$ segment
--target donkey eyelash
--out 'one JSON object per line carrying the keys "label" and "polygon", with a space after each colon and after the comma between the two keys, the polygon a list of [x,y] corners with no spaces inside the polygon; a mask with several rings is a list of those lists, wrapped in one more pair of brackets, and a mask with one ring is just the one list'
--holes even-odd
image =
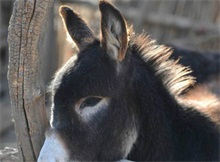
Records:
{"label": "donkey eyelash", "polygon": [[102,99],[101,97],[93,96],[91,97],[89,97],[83,100],[80,105],[79,108],[80,109],[82,109],[86,107],[92,107],[98,104]]}
{"label": "donkey eyelash", "polygon": [[75,109],[78,111],[82,111],[86,108],[90,108],[94,107],[102,101],[105,97],[99,96],[90,96],[82,98],[75,104]]}
{"label": "donkey eyelash", "polygon": [[88,96],[90,97],[83,98],[78,101],[75,106],[75,111],[81,116],[84,121],[86,121],[90,120],[93,115],[100,111],[104,109],[108,106],[109,102],[110,99],[108,97],[94,96]]}

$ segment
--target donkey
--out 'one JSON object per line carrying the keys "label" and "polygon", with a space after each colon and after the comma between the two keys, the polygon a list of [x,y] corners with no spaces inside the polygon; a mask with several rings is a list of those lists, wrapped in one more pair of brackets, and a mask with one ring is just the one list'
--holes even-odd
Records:
{"label": "donkey", "polygon": [[67,6],[60,6],[60,14],[63,20],[65,28],[79,49],[79,52],[76,57],[72,57],[56,74],[51,86],[52,96],[51,126],[46,133],[46,139],[39,156],[38,161],[96,161],[100,160],[105,161],[118,161],[122,160],[141,161],[183,161],[187,160],[194,161],[205,161],[220,160],[219,155],[219,129],[209,116],[199,111],[178,96],[193,83],[193,78],[189,75],[190,69],[182,66],[170,58],[172,51],[167,47],[162,45],[158,45],[145,34],[135,35],[127,24],[121,13],[111,3],[104,1],[100,1],[99,6],[101,13],[101,39],[96,38],[91,30],[80,16]]}

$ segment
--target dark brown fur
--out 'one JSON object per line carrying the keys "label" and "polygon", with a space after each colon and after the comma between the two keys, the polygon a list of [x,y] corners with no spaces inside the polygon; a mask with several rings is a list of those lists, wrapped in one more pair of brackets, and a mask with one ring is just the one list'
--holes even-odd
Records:
{"label": "dark brown fur", "polygon": [[[67,27],[68,32],[76,43],[80,50],[77,59],[72,58],[60,69],[51,85],[53,105],[52,108],[52,128],[59,132],[69,151],[70,156],[70,160],[97,160],[114,161],[124,159],[136,161],[219,161],[219,129],[215,121],[208,117],[204,111],[200,111],[185,98],[185,100],[179,96],[184,90],[194,82],[189,74],[191,70],[178,64],[177,61],[170,59],[171,51],[168,47],[156,45],[154,41],[144,35],[136,36],[130,33],[130,41],[128,38],[125,21],[118,10],[106,1],[100,1],[100,8],[102,15],[102,21],[101,26],[103,39],[101,41],[93,36],[92,32],[78,15],[66,7],[61,7],[61,14]],[[86,118],[76,111],[76,107],[81,103],[88,105],[97,96],[102,99],[108,98],[109,102],[105,108],[99,107],[97,112],[90,118]],[[99,102],[93,102],[89,110],[94,108]],[[82,111],[84,108],[88,110],[86,106],[82,107]],[[90,102],[85,102],[88,98]]]}

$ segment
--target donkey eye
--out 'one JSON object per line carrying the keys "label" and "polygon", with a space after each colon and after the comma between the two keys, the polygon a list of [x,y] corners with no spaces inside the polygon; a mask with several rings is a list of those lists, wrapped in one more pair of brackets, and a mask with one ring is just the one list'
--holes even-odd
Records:
{"label": "donkey eye", "polygon": [[92,107],[98,104],[102,99],[101,97],[90,97],[86,98],[82,103],[81,102],[80,109],[82,109],[86,107]]}

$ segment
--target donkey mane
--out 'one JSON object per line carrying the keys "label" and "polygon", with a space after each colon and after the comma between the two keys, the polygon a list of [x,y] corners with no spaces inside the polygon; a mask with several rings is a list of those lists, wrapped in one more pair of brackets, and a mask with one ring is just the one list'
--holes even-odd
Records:
{"label": "donkey mane", "polygon": [[178,96],[188,88],[194,84],[194,77],[187,75],[192,72],[190,68],[183,66],[177,62],[180,60],[174,60],[169,58],[172,54],[172,48],[162,45],[157,45],[155,40],[151,39],[146,33],[141,33],[143,34],[137,35],[132,34],[130,43],[130,47],[136,51],[138,51],[136,53],[140,54],[140,55],[146,63],[150,64],[154,69],[155,70],[155,74],[161,79],[165,87],[167,87],[168,91],[170,91],[172,95],[177,96]]}

